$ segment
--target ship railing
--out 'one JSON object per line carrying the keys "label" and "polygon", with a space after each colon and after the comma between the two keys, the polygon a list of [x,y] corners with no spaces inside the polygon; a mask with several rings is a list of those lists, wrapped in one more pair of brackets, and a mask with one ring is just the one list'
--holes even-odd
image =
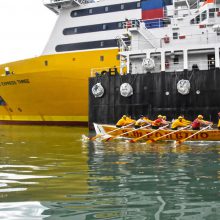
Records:
{"label": "ship railing", "polygon": [[[215,67],[215,61],[214,56],[212,59],[208,59],[204,60],[205,59],[197,60],[192,60],[188,61],[187,66],[188,64],[188,70],[191,71],[207,70],[216,68]],[[184,63],[181,61],[176,60],[178,59],[166,59],[165,66],[165,72],[183,72],[184,68]],[[152,73],[160,72],[161,70],[161,63],[162,62],[159,61],[155,62],[155,66],[153,70],[149,71]],[[133,70],[134,73],[138,73],[138,70]],[[140,70],[139,70],[140,72],[142,71]]]}
{"label": "ship railing", "polygon": [[89,3],[94,1],[90,0],[43,0],[43,2],[46,6],[48,4],[52,4],[61,3],[59,4],[64,3],[69,3],[67,2],[72,3],[72,2],[75,3],[80,4],[78,5]]}
{"label": "ship railing", "polygon": [[135,28],[140,26],[140,20],[136,19],[126,19],[123,23],[123,27],[124,29]]}
{"label": "ship railing", "polygon": [[119,74],[121,70],[120,71],[120,66],[114,66],[112,67],[105,67],[93,68],[91,69],[91,73],[90,77],[93,77],[102,76],[106,74],[115,75],[115,74]]}

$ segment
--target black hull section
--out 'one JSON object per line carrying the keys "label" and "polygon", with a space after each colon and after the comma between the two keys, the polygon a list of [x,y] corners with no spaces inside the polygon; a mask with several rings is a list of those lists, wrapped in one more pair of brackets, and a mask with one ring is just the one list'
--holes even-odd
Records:
{"label": "black hull section", "polygon": [[[89,79],[89,124],[92,129],[92,122],[112,124],[116,122],[124,114],[130,115],[136,119],[142,114],[148,116],[152,119],[156,118],[158,114],[166,115],[169,121],[182,114],[188,119],[192,120],[199,114],[203,114],[205,119],[217,122],[217,114],[220,110],[220,70],[216,70],[212,70],[191,72],[154,73],[138,74],[133,75],[129,74],[124,76],[117,75],[113,76],[109,75],[102,76]],[[177,82],[182,79],[190,80],[190,93],[187,95],[180,94],[177,89]],[[133,88],[134,94],[129,97],[123,97],[120,93],[120,85],[125,82],[130,83]],[[99,98],[95,98],[91,91],[93,85],[95,84],[100,81],[105,90],[103,97]]]}

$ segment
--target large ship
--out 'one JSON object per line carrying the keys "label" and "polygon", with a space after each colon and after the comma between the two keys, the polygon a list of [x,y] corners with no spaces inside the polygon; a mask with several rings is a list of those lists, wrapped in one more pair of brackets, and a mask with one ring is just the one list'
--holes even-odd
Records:
{"label": "large ship", "polygon": [[[134,118],[138,118],[141,115],[146,115],[151,118],[155,118],[160,114],[166,115],[170,121],[179,115],[183,115],[192,120],[198,114],[203,114],[206,118],[215,122],[217,121],[217,114],[220,109],[219,87],[220,75],[220,60],[219,56],[220,40],[220,0],[208,0],[202,1],[194,0],[175,0],[168,2],[161,0],[149,0],[147,1],[141,1],[142,19],[134,19],[123,21],[123,26],[127,33],[118,38],[120,59],[120,69],[119,73],[114,74],[110,71],[101,71],[96,70],[96,77],[90,77],[90,95],[89,99],[90,107],[89,120],[91,127],[93,122],[102,123],[111,123],[115,122],[124,114],[130,115]],[[127,35],[127,40],[122,38]]]}
{"label": "large ship", "polygon": [[117,41],[117,36],[119,36],[125,31],[122,26],[122,22],[126,19],[141,19],[141,5],[140,1],[134,0],[103,0],[98,2],[91,0],[44,0],[44,5],[58,15],[57,21],[42,55],[38,57],[0,65],[0,123],[23,124],[42,124],[73,125],[87,125],[88,119],[88,78],[93,68],[100,68],[112,66],[119,66],[119,61]]}

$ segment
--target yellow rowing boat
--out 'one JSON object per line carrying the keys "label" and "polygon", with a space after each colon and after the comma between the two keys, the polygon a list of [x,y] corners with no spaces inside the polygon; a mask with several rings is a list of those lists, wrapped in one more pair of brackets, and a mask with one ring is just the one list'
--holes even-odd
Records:
{"label": "yellow rowing boat", "polygon": [[136,130],[134,127],[129,127],[118,129],[117,128],[117,127],[113,125],[99,124],[94,124],[95,129],[97,134],[105,135],[106,133],[106,137],[110,132],[111,136],[116,136],[121,135],[122,137],[131,138],[137,138],[146,135],[142,140],[148,140],[165,136],[159,140],[181,140],[186,138],[194,134],[195,134],[195,135],[188,139],[188,141],[220,141],[220,130],[214,129],[210,129],[204,130],[196,134],[195,133],[199,131],[195,130],[180,130],[168,135],[169,133],[173,132],[173,130],[167,129],[160,129],[156,131],[153,129],[149,128]]}

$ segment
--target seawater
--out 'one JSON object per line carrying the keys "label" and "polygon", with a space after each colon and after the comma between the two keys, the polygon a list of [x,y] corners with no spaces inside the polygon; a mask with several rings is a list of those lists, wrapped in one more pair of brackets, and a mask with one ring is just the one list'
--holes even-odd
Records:
{"label": "seawater", "polygon": [[168,220],[176,219],[191,220],[220,220],[220,143],[216,142],[208,143],[188,143],[177,147],[171,142],[148,145],[143,143],[131,144],[123,140],[107,143],[82,141],[82,134],[88,135],[88,130],[84,128],[36,126],[0,126],[0,219],[38,220],[42,219],[85,220],[103,219],[120,220],[157,220],[161,219]]}

